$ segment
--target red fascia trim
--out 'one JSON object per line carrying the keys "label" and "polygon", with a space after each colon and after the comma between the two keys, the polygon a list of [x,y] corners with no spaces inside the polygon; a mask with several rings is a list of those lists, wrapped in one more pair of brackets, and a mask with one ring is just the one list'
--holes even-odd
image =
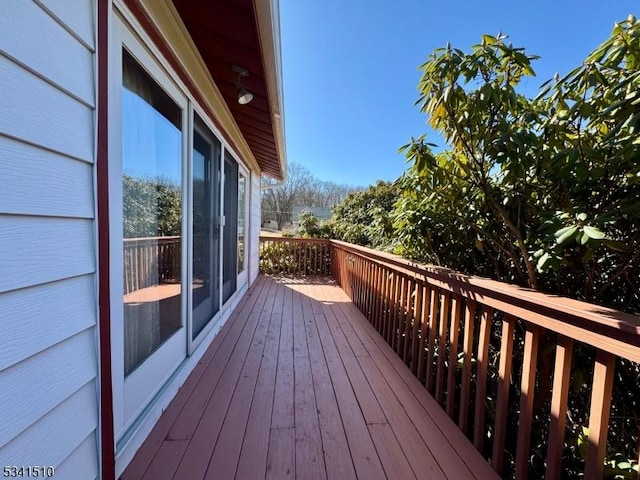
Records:
{"label": "red fascia trim", "polygon": [[108,163],[109,159],[108,138],[109,46],[109,17],[111,13],[110,0],[97,0],[97,147],[96,151],[97,201],[98,284],[99,321],[100,419],[100,435],[102,475],[102,480],[115,480],[115,443],[111,362],[111,335],[110,294],[109,281],[110,277],[109,200]]}

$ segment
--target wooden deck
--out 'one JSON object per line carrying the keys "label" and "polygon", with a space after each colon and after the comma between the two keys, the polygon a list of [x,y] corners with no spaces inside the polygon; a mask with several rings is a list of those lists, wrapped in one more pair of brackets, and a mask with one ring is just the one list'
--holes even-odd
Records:
{"label": "wooden deck", "polygon": [[122,476],[122,480],[147,479],[337,479],[380,479],[497,478],[496,474],[420,383],[356,308],[341,289],[329,281],[278,280],[262,276],[250,290],[190,376]]}

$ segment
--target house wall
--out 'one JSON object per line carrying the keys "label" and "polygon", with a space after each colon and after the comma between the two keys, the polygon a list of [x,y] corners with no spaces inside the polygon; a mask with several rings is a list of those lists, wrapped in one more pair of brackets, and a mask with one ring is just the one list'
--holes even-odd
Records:
{"label": "house wall", "polygon": [[251,235],[250,242],[249,281],[251,285],[255,281],[259,274],[259,236],[261,228],[261,202],[260,179],[260,174],[256,172],[252,172],[251,177],[250,224],[250,233]]}
{"label": "house wall", "polygon": [[93,0],[0,1],[0,325],[0,465],[50,465],[56,467],[56,479],[96,478],[99,472],[96,437],[98,423],[95,270],[93,169],[94,153],[95,61],[94,4]]}

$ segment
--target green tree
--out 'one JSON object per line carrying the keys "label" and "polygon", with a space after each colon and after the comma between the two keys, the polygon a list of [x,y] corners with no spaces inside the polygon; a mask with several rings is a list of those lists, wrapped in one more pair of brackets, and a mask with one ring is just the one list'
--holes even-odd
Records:
{"label": "green tree", "polygon": [[[476,273],[636,313],[640,312],[640,84],[640,27],[632,17],[616,25],[609,39],[593,51],[582,64],[560,79],[559,75],[544,84],[537,98],[529,98],[517,91],[521,78],[534,75],[532,63],[536,58],[507,43],[506,36],[486,36],[467,53],[449,46],[436,51],[422,67],[423,74],[419,86],[421,111],[428,115],[428,124],[446,139],[447,149],[437,154],[423,135],[402,148],[413,165],[399,183],[404,192],[394,211],[396,236],[407,255],[470,273]],[[616,367],[618,391],[614,396],[610,414],[616,423],[609,438],[610,453],[607,463],[607,478],[631,478],[636,475],[628,459],[637,457],[638,366],[620,359]],[[578,440],[567,439],[567,448],[580,447],[586,415],[588,396],[579,379],[585,377],[589,349],[578,345],[574,362],[575,389],[569,394],[570,424]],[[550,388],[551,356],[544,350],[538,365],[541,372],[536,400],[543,404]],[[564,459],[563,476],[579,478],[579,459]]]}
{"label": "green tree", "polygon": [[395,183],[379,181],[374,185],[365,190],[351,193],[339,204],[333,209],[333,216],[330,223],[334,238],[352,243],[383,250],[392,250],[394,246],[393,225],[392,213],[396,201],[400,198],[402,191]]}
{"label": "green tree", "polygon": [[180,187],[163,178],[139,178],[123,175],[123,203],[124,215],[123,226],[125,238],[166,236],[180,236],[182,223],[182,196]]}
{"label": "green tree", "polygon": [[492,277],[634,311],[640,310],[640,290],[638,281],[640,242],[640,172],[638,128],[640,93],[640,29],[632,17],[616,26],[611,37],[593,52],[582,65],[563,78],[551,79],[536,99],[527,98],[516,89],[524,76],[533,76],[532,61],[536,58],[507,43],[505,35],[486,36],[467,53],[450,46],[437,50],[423,66],[420,84],[420,110],[428,115],[428,124],[446,139],[449,149],[436,154],[424,136],[413,140],[403,148],[414,166],[401,182],[406,192],[395,213],[396,225],[403,244],[434,261],[455,269],[487,274]]}

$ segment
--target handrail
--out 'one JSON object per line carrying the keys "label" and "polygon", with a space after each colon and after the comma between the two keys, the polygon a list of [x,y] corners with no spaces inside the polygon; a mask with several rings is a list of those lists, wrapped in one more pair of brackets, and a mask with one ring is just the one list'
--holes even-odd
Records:
{"label": "handrail", "polygon": [[329,240],[305,238],[297,238],[266,236],[260,236],[260,272],[275,275],[316,276],[329,276],[331,272],[330,245]]}
{"label": "handrail", "polygon": [[[584,471],[586,479],[602,479],[613,387],[615,365],[620,357],[640,364],[640,317],[615,310],[492,280],[458,273],[445,268],[413,262],[394,255],[334,240],[299,239],[279,237],[261,237],[261,242],[284,245],[287,252],[296,252],[303,245],[321,245],[329,247],[331,253],[323,258],[330,264],[332,276],[376,329],[464,432],[472,437],[475,447],[489,458],[494,469],[501,474],[506,467],[517,478],[527,478],[530,468],[530,445],[534,415],[546,411],[549,419],[545,474],[547,478],[560,478],[562,470],[565,429],[574,360],[584,345],[595,349],[592,374],[587,373],[584,382],[590,383],[589,437]],[[508,411],[518,411],[517,441],[507,442]],[[555,349],[555,359],[546,353],[550,341]],[[512,375],[520,377],[519,385],[512,385]],[[550,406],[545,398],[551,390]]]}
{"label": "handrail", "polygon": [[156,237],[125,238],[123,242],[124,272],[124,295],[138,290],[164,283],[174,283],[180,281],[181,249],[181,236],[163,236]]}
{"label": "handrail", "polygon": [[542,327],[570,337],[600,349],[607,347],[618,355],[634,362],[640,363],[640,317],[613,309],[577,300],[541,292],[481,277],[466,275],[446,268],[414,262],[395,255],[331,239],[331,245],[353,254],[372,259],[433,284],[439,288],[470,298],[478,302],[526,320]]}

